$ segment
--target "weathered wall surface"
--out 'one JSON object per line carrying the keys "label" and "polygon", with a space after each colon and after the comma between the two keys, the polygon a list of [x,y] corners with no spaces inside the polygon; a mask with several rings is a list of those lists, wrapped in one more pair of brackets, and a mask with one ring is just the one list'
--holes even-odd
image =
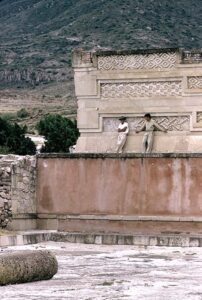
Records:
{"label": "weathered wall surface", "polygon": [[0,171],[1,175],[0,194],[0,204],[8,205],[11,210],[13,215],[11,224],[9,226],[13,229],[32,229],[36,227],[36,158],[29,156],[21,157],[23,156],[6,155],[0,157]]}
{"label": "weathered wall surface", "polygon": [[6,163],[1,157],[0,162],[0,228],[5,228],[12,219],[12,213],[11,206],[12,208],[11,193],[11,170],[10,163],[7,161]]}
{"label": "weathered wall surface", "polygon": [[[125,155],[121,157],[110,155],[85,155],[69,157],[39,157],[37,165],[38,172],[37,185],[37,212],[40,218],[50,218],[57,214],[62,219],[61,224],[65,222],[69,222],[68,226],[62,226],[66,230],[82,230],[81,220],[88,219],[88,229],[94,230],[98,221],[97,216],[106,221],[107,216],[120,221],[132,217],[136,217],[136,221],[141,221],[138,217],[143,216],[153,222],[156,218],[159,222],[168,217],[167,221],[179,221],[181,217],[193,222],[193,218],[199,218],[202,222],[202,207],[201,203],[202,195],[202,155],[165,155],[161,154],[154,156],[146,157],[139,155]],[[102,230],[110,230],[110,223]],[[164,230],[169,229],[164,221]],[[113,230],[117,231],[119,227],[115,226]]]}
{"label": "weathered wall surface", "polygon": [[73,61],[75,85],[75,89],[78,102],[78,124],[81,135],[77,143],[77,152],[113,152],[116,147],[118,120],[119,115],[124,115],[128,117],[130,132],[126,146],[125,152],[142,152],[142,133],[136,135],[135,131],[143,122],[143,115],[146,113],[151,113],[154,119],[168,130],[167,134],[156,132],[156,136],[154,144],[154,152],[197,152],[201,150],[202,136],[202,51],[184,51],[176,49],[153,49],[155,50],[135,51],[105,51],[91,53],[77,50],[73,53]]}
{"label": "weathered wall surface", "polygon": [[18,157],[18,159],[13,162],[12,167],[11,196],[12,200],[12,204],[13,214],[36,214],[36,193],[35,189],[36,179],[36,157]]}
{"label": "weathered wall surface", "polygon": [[2,221],[2,208],[6,209],[11,207],[12,213],[12,219],[8,227],[15,230],[38,229],[58,229],[73,232],[94,232],[145,233],[149,231],[164,232],[172,231],[202,233],[202,207],[201,203],[202,195],[202,154],[154,154],[147,156],[139,154],[126,154],[119,156],[112,154],[57,154],[47,155],[39,154],[36,167],[36,157],[28,157],[5,156],[0,158],[0,217]]}

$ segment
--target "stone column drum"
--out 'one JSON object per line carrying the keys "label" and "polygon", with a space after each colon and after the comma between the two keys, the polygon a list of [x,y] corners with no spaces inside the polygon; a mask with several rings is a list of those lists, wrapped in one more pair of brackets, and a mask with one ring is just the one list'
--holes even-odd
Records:
{"label": "stone column drum", "polygon": [[12,284],[29,282],[33,281],[46,280],[50,279],[57,273],[58,269],[58,264],[55,255],[48,251],[16,251],[18,252],[0,254],[0,285]]}

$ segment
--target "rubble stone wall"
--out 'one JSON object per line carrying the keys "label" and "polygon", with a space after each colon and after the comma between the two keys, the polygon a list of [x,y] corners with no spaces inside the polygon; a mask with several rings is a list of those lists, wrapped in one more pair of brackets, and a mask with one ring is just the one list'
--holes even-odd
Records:
{"label": "rubble stone wall", "polygon": [[21,218],[31,218],[36,212],[36,191],[35,187],[36,183],[36,158],[33,156],[22,156],[6,155],[0,157],[0,229],[5,227],[16,218],[20,219]]}
{"label": "rubble stone wall", "polygon": [[0,228],[5,228],[7,225],[11,220],[12,215],[11,208],[12,204],[11,197],[11,169],[10,164],[9,162],[5,163],[1,158],[0,163]]}

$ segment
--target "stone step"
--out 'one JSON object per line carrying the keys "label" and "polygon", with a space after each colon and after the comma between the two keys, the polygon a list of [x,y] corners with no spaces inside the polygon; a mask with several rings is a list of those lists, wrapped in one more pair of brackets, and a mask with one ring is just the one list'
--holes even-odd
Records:
{"label": "stone step", "polygon": [[153,246],[184,247],[202,247],[202,234],[195,235],[189,234],[174,234],[170,233],[166,234],[150,234],[146,235],[138,234],[133,235],[115,234],[102,234],[76,233],[60,232],[56,232],[51,234],[51,241],[62,242],[78,243],[91,244],[116,245],[122,245],[145,246]]}
{"label": "stone step", "polygon": [[110,234],[84,233],[80,233],[58,232],[54,230],[39,230],[35,231],[28,231],[12,233],[7,232],[5,235],[0,235],[0,247],[15,246],[21,245],[34,244],[46,241],[89,244],[112,245],[122,245],[141,246],[145,247],[150,246],[185,247],[202,247],[202,234],[183,234],[185,233],[174,234],[170,233],[166,234],[153,234],[143,235],[139,234],[132,235],[116,234],[108,233]]}
{"label": "stone step", "polygon": [[30,244],[34,244],[42,242],[51,240],[51,235],[56,232],[54,231],[48,230],[42,231],[44,230],[39,230],[35,231],[30,231],[11,233],[8,231],[3,235],[0,234],[0,247],[15,246],[25,245]]}

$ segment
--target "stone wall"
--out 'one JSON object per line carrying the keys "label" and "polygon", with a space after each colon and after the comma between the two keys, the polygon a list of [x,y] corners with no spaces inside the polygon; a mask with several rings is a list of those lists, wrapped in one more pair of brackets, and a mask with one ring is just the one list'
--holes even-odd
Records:
{"label": "stone wall", "polygon": [[[7,207],[11,209],[12,213],[12,220],[10,219],[10,223],[8,228],[17,229],[32,229],[36,227],[36,158],[31,156],[22,156],[6,155],[0,157],[0,175],[1,179],[0,188],[0,203],[1,207]],[[3,217],[1,212],[0,218]]]}
{"label": "stone wall", "polygon": [[11,170],[10,163],[8,162],[3,161],[5,160],[0,159],[0,228],[5,228],[12,220],[12,211],[11,206],[12,208],[11,191]]}
{"label": "stone wall", "polygon": [[114,152],[116,147],[118,119],[121,115],[125,115],[128,119],[130,130],[125,150],[125,152],[141,152],[142,148],[142,137],[143,133],[136,134],[134,129],[138,129],[138,124],[142,122],[144,113],[151,113],[158,123],[168,129],[168,133],[156,132],[156,136],[154,144],[154,152],[200,152],[202,141],[202,120],[200,116],[202,115],[202,50],[197,50],[190,51],[177,49],[154,49],[152,50],[122,51],[109,51],[87,52],[80,50],[74,50],[72,60],[74,69],[75,89],[78,102],[78,126],[81,134],[78,140],[76,150],[78,152]]}
{"label": "stone wall", "polygon": [[125,154],[121,155],[111,154],[50,154],[40,154],[37,161],[37,214],[39,226],[44,229],[57,229],[72,232],[114,232],[127,234],[153,231],[154,232],[202,232],[202,207],[201,203],[202,195],[202,154],[165,154],[161,153],[148,155],[138,154]]}
{"label": "stone wall", "polygon": [[[146,155],[133,153],[120,155],[112,154],[78,154],[40,154],[37,158],[28,156],[24,157],[9,155],[0,157],[0,221],[0,227],[5,227],[11,217],[9,207],[12,211],[12,219],[6,228],[15,230],[44,229],[57,229],[72,232],[113,232],[126,234],[137,233],[147,233],[150,229],[154,232],[183,232],[202,233],[202,208],[201,204],[202,194],[202,154],[198,153],[180,153],[168,154],[162,153]],[[2,209],[7,215],[3,216]]]}

